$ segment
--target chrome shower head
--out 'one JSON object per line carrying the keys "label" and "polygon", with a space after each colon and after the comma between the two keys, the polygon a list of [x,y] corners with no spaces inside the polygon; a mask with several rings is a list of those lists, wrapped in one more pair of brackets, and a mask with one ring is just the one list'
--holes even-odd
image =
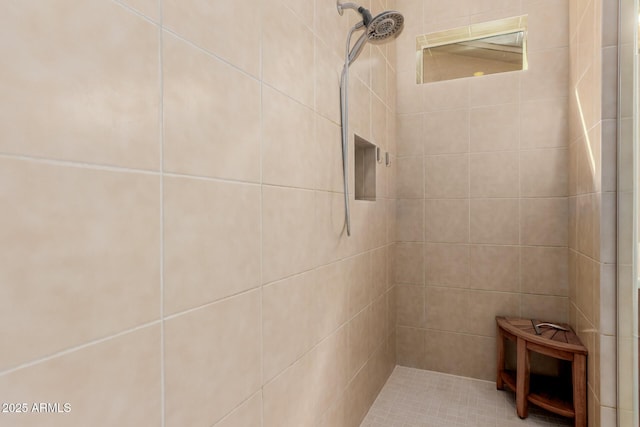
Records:
{"label": "chrome shower head", "polygon": [[367,38],[372,42],[384,42],[389,38],[398,34],[403,29],[404,19],[403,15],[395,11],[386,11],[379,14],[368,23],[365,21]]}

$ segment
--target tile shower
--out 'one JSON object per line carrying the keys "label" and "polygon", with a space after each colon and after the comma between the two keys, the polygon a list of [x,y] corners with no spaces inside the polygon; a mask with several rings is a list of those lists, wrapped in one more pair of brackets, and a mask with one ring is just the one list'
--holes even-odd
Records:
{"label": "tile shower", "polygon": [[[495,314],[514,315],[572,323],[589,349],[589,425],[608,427],[615,418],[615,342],[615,178],[617,42],[617,1],[608,0],[368,0],[362,3],[375,13],[392,8],[405,14],[405,28],[394,44],[368,45],[350,71],[350,156],[354,133],[390,153],[391,166],[377,165],[375,201],[351,200],[352,237],[344,233],[338,85],[347,30],[356,23],[357,15],[338,16],[334,1],[60,0],[7,2],[0,18],[0,52],[6,60],[0,71],[0,202],[0,321],[4,326],[0,355],[0,401],[70,403],[72,412],[57,414],[0,414],[0,426],[334,426],[358,426],[396,365],[489,380],[495,376]],[[415,35],[526,13],[529,18],[529,71],[423,85],[415,85]]]}

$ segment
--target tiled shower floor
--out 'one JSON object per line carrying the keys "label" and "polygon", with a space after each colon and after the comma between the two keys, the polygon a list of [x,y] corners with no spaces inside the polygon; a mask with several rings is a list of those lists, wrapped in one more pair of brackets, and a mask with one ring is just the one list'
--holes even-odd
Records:
{"label": "tiled shower floor", "polygon": [[360,427],[463,427],[568,426],[574,425],[568,419],[562,418],[531,405],[529,407],[529,417],[522,421],[516,414],[514,393],[496,390],[495,383],[453,376],[429,371],[397,366],[385,385],[363,421]]}

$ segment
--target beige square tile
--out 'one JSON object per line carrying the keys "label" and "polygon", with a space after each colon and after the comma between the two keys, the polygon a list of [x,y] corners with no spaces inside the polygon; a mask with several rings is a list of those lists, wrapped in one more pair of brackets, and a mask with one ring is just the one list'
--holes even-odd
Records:
{"label": "beige square tile", "polygon": [[371,279],[372,275],[371,262],[371,257],[369,253],[362,253],[354,257],[345,260],[343,267],[347,278],[348,284],[348,308],[349,318],[353,317],[369,304],[372,298],[372,294]]}
{"label": "beige square tile", "polygon": [[566,4],[561,7],[552,0],[527,1],[528,26],[532,31],[528,31],[527,42],[527,47],[530,52],[558,47],[566,47],[569,43],[569,8]]}
{"label": "beige square tile", "polygon": [[425,328],[425,323],[426,308],[425,305],[425,289],[421,286],[397,285],[396,290],[396,295],[397,325],[418,328]]}
{"label": "beige square tile", "polygon": [[[316,59],[315,86],[315,111],[335,123],[340,123],[340,106],[339,83],[340,75],[344,61],[343,45],[341,48],[340,55],[327,46],[316,37],[315,39]],[[323,37],[328,31],[324,30],[318,36]],[[336,30],[340,33],[340,37],[343,37],[342,30]],[[334,8],[333,14],[339,17]]]}
{"label": "beige square tile", "polygon": [[213,427],[233,427],[256,426],[261,425],[262,409],[262,393],[257,393],[250,398]]}
{"label": "beige square tile", "polygon": [[528,58],[529,69],[523,73],[521,80],[521,99],[530,101],[557,97],[560,94],[564,94],[568,93],[569,85],[569,61],[568,46],[529,52]]}
{"label": "beige square tile", "polygon": [[470,224],[470,240],[474,243],[507,244],[519,244],[518,215],[519,208],[517,199],[476,199],[471,201]]}
{"label": "beige square tile", "polygon": [[0,369],[4,370],[42,357],[158,319],[160,299],[160,181],[158,176],[69,167],[14,159],[0,159],[0,197],[4,206],[0,214],[0,239],[5,243],[0,250],[0,284],[0,321],[13,326],[5,331],[5,339],[13,344],[4,348],[0,355]]}
{"label": "beige square tile", "polygon": [[589,322],[594,323],[595,319],[594,302],[595,287],[600,285],[596,283],[596,268],[599,268],[593,260],[583,255],[579,255],[577,259],[577,279],[576,300],[576,304]]}
{"label": "beige square tile", "polygon": [[263,284],[312,268],[314,262],[314,248],[309,243],[315,240],[314,192],[289,188],[263,186],[262,191],[263,202],[262,221]]}
{"label": "beige square tile", "polygon": [[277,3],[264,8],[262,22],[268,22],[270,25],[257,25],[262,28],[262,77],[264,82],[307,106],[314,108],[314,73],[309,71],[314,69],[315,64],[314,55],[314,37],[313,33],[301,18],[295,14],[283,4]]}
{"label": "beige square tile", "polygon": [[487,75],[480,78],[474,79],[470,79],[470,91],[469,95],[471,107],[476,107],[512,103],[517,102],[519,98],[520,82],[520,73],[502,73],[500,74]]}
{"label": "beige square tile", "polygon": [[[355,232],[352,237],[348,237],[346,232],[345,215],[344,195],[339,193],[319,192],[315,192],[315,206],[314,211],[316,216],[315,225],[317,239],[315,245],[316,256],[318,265],[323,265],[345,257],[356,252],[356,247]],[[352,226],[355,226],[353,215],[352,212]],[[354,203],[350,201],[350,207]]]}
{"label": "beige square tile", "polygon": [[517,292],[520,290],[519,279],[519,271],[520,249],[516,246],[496,246],[470,245],[469,265],[470,277],[469,287],[473,289],[479,289],[512,292]]}
{"label": "beige square tile", "polygon": [[427,284],[432,284],[442,286],[468,287],[469,283],[469,245],[463,245],[437,244],[425,243],[425,280]]}
{"label": "beige square tile", "polygon": [[215,423],[260,388],[261,330],[260,323],[260,291],[253,291],[190,312],[165,321],[164,359],[165,365],[166,426],[198,425]]}
{"label": "beige square tile", "polygon": [[[315,187],[317,156],[317,142],[314,137],[314,114],[312,110],[267,86],[263,86],[262,161],[262,182],[266,184],[288,186],[311,189]],[[336,139],[333,144],[338,147],[340,139]]]}
{"label": "beige square tile", "polygon": [[68,0],[53,4],[18,3],[7,6],[0,35],[9,41],[0,47],[5,63],[0,72],[4,102],[0,108],[0,127],[3,136],[0,142],[0,151],[23,155],[154,170],[160,169],[159,120],[158,28],[114,2],[89,1],[80,3]]}
{"label": "beige square tile", "polygon": [[423,127],[425,121],[424,114],[411,114],[405,115],[398,115],[397,122],[397,154],[400,156],[413,156],[422,155],[424,151],[424,145],[426,137]]}
{"label": "beige square tile", "polygon": [[359,426],[371,405],[375,397],[372,392],[373,384],[373,379],[371,374],[372,368],[372,363],[368,362],[364,367],[360,370],[350,383],[346,391],[347,425],[352,426]]}
{"label": "beige square tile", "polygon": [[143,14],[150,19],[157,21],[159,16],[160,6],[160,2],[157,0],[121,0],[122,3],[138,11]]}
{"label": "beige square tile", "polygon": [[424,201],[421,199],[398,199],[396,202],[396,237],[398,241],[409,242],[419,242],[424,240]]}
{"label": "beige square tile", "polygon": [[469,196],[469,155],[465,154],[459,155],[448,155],[426,156],[424,161],[425,191],[425,198],[465,198]]}
{"label": "beige square tile", "polygon": [[466,324],[465,320],[468,309],[468,300],[467,296],[469,291],[455,288],[448,288],[427,286],[425,295],[426,313],[426,325],[427,329],[431,329],[449,331],[461,331],[465,328]]}
{"label": "beige square tile", "polygon": [[470,152],[476,152],[515,150],[518,148],[519,144],[519,104],[503,104],[501,105],[473,108],[470,112]]}
{"label": "beige square tile", "polygon": [[347,362],[344,349],[348,346],[346,330],[342,329],[340,331],[309,352],[263,388],[263,426],[268,427],[275,427],[287,425],[313,425],[329,407],[330,399],[337,391],[345,388],[347,381]]}
{"label": "beige square tile", "polygon": [[311,331],[314,327],[314,296],[316,275],[312,272],[308,272],[269,285],[263,288],[262,302],[263,382],[266,383],[294,362],[312,347],[314,343],[314,335]]}
{"label": "beige square tile", "polygon": [[400,70],[397,74],[397,97],[396,95],[397,111],[400,114],[404,114],[419,113],[424,111],[422,99],[425,87],[416,83],[416,73],[414,68],[410,71],[404,71]]}
{"label": "beige square tile", "polygon": [[163,32],[163,83],[164,164],[165,170],[184,174],[246,180],[257,182],[260,178],[260,84],[236,69],[167,33]]}
{"label": "beige square tile", "polygon": [[596,234],[595,232],[597,211],[594,202],[595,195],[590,194],[577,196],[577,249],[581,252],[590,256],[594,256],[596,241],[595,243]]}
{"label": "beige square tile", "polygon": [[423,157],[402,157],[397,159],[395,166],[391,163],[391,168],[396,168],[397,183],[396,192],[397,190],[396,196],[399,198],[407,198],[420,199],[424,197]]}
{"label": "beige square tile", "polygon": [[522,293],[539,294],[561,296],[568,296],[568,252],[567,248],[529,247],[521,247],[521,279]]}
{"label": "beige square tile", "polygon": [[521,104],[520,145],[522,149],[537,148],[564,147],[569,146],[569,129],[568,125],[569,121],[568,101],[566,97],[560,97],[530,102],[525,102]]}
{"label": "beige square tile", "polygon": [[551,149],[547,150],[524,151],[520,153],[520,163],[521,167],[520,176],[520,189],[522,197],[545,197],[564,196],[568,195],[568,181],[569,151],[566,149]]}
{"label": "beige square tile", "polygon": [[499,152],[495,153],[479,153],[470,155],[470,191],[471,197],[518,197],[519,193],[518,184],[519,161],[517,152]]}
{"label": "beige square tile", "polygon": [[430,353],[426,351],[424,336],[425,330],[399,326],[397,328],[397,363],[402,366],[412,367],[422,369],[428,368],[425,364],[425,358]]}
{"label": "beige square tile", "polygon": [[16,414],[12,413],[2,413],[3,425],[34,427],[45,425],[62,425],[72,427],[92,426],[103,427],[118,425],[161,425],[161,392],[160,329],[157,324],[89,346],[4,375],[0,379],[0,393],[7,402],[58,402],[62,408],[65,402],[71,404],[71,411],[63,414],[39,413]]}
{"label": "beige square tile", "polygon": [[311,329],[315,331],[315,342],[323,339],[332,333],[347,321],[349,308],[348,304],[349,288],[349,281],[350,277],[347,273],[346,267],[350,264],[348,260],[323,266],[315,271],[315,286],[313,294],[313,300],[312,309],[313,309]]}
{"label": "beige square tile", "polygon": [[[341,133],[339,125],[324,118],[316,116],[315,125],[315,161],[321,161],[322,167],[311,167],[311,170],[316,172],[316,181],[315,188],[324,191],[342,192],[344,187],[343,184],[342,159],[341,142]],[[297,141],[299,144],[303,141]]]}
{"label": "beige square tile", "polygon": [[469,243],[469,200],[425,200],[425,241],[429,242],[450,243]]}
{"label": "beige square tile", "polygon": [[422,243],[397,243],[395,247],[395,265],[396,270],[395,279],[397,283],[424,284],[424,248]]}
{"label": "beige square tile", "polygon": [[[469,79],[458,79],[448,81],[436,82],[424,85],[423,111],[430,112],[443,110],[466,109],[469,105]],[[460,126],[460,122],[456,125]]]}
{"label": "beige square tile", "polygon": [[[258,77],[260,72],[261,25],[262,9],[260,2],[238,2],[231,0],[224,0],[218,1],[214,4],[203,0],[163,0],[163,25],[187,40],[219,56],[228,62],[254,76]],[[232,17],[242,17],[242,19],[229,19]],[[267,13],[270,8],[265,8]],[[233,39],[233,43],[228,42]]]}
{"label": "beige square tile", "polygon": [[167,177],[164,181],[164,297],[166,313],[173,313],[199,306],[260,285],[260,245],[259,240],[261,220],[260,209],[260,190],[259,186],[199,180],[186,178]]}
{"label": "beige square tile", "polygon": [[568,203],[566,198],[551,198],[549,199],[522,199],[520,203],[520,222],[521,244],[526,245],[561,246],[566,246],[568,239]]}
{"label": "beige square tile", "polygon": [[544,321],[566,323],[568,320],[568,307],[569,303],[568,298],[563,297],[536,295],[522,294],[521,298],[522,298],[521,316],[525,318],[534,318]]}
{"label": "beige square tile", "polygon": [[495,337],[496,333],[496,316],[519,317],[520,313],[520,306],[521,298],[519,294],[512,293],[477,291],[469,291],[466,295],[467,300],[466,307],[466,311],[464,314],[465,324],[461,332],[491,337]]}
{"label": "beige square tile", "polygon": [[435,111],[425,114],[424,129],[425,140],[424,151],[425,154],[438,154],[465,153],[469,152],[469,145],[470,135],[469,124],[470,118],[468,109],[456,109],[458,110]]}
{"label": "beige square tile", "polygon": [[371,343],[370,329],[372,320],[372,312],[370,307],[366,307],[352,318],[347,325],[348,333],[348,377],[351,378],[357,373],[368,360]]}
{"label": "beige square tile", "polygon": [[386,48],[386,45],[371,46],[371,88],[374,94],[384,102],[387,98],[387,64],[382,48]]}

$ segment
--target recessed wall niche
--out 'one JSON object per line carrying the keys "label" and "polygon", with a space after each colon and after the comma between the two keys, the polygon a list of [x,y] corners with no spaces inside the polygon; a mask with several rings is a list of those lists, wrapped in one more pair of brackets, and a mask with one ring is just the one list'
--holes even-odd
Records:
{"label": "recessed wall niche", "polygon": [[443,31],[421,35],[416,38],[417,61],[416,66],[416,79],[418,84],[469,77],[475,77],[491,74],[523,70],[528,68],[526,51],[527,39],[527,15],[474,24]]}
{"label": "recessed wall niche", "polygon": [[355,170],[355,199],[359,200],[376,201],[376,167],[377,159],[376,146],[357,135],[354,135],[355,139],[354,172]]}

